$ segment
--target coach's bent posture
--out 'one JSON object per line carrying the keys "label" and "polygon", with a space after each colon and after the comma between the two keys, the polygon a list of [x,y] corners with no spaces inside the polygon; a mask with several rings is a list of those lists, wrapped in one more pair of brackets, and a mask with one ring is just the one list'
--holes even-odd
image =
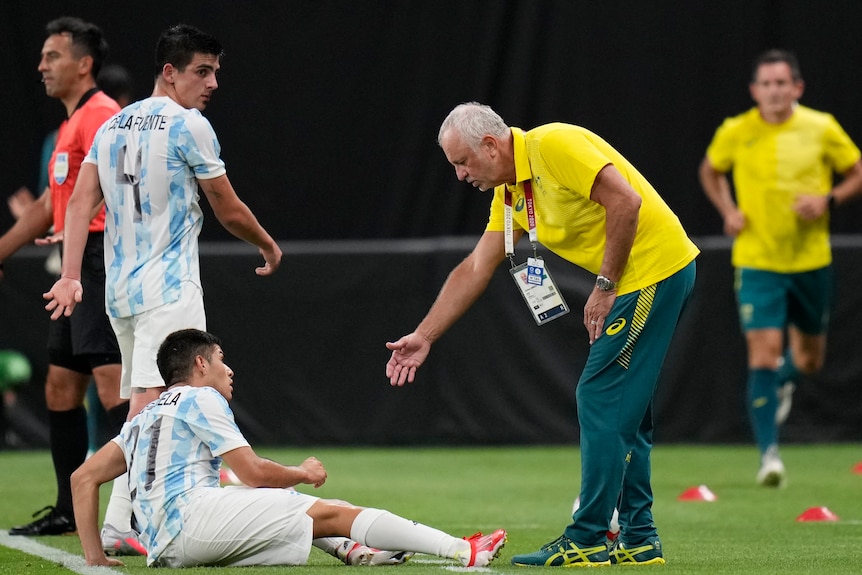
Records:
{"label": "coach's bent posture", "polygon": [[[514,556],[513,564],[555,566],[620,563],[665,563],[651,512],[650,457],[653,430],[652,401],[660,369],[678,320],[693,287],[698,249],[689,239],[676,216],[649,183],[624,157],[598,136],[581,127],[556,122],[527,131],[508,127],[491,108],[473,102],[457,106],[441,125],[437,140],[459,178],[484,191],[495,187],[487,227],[471,254],[451,272],[431,309],[414,332],[386,345],[393,352],[385,370],[393,386],[413,381],[416,369],[424,362],[432,345],[472,304],[485,289],[499,263],[509,256],[514,267],[514,246],[526,229],[534,248],[538,241],[565,259],[598,275],[597,282],[585,305],[583,319],[592,346],[577,388],[582,470],[580,505],[562,536],[533,554]],[[558,294],[540,259],[530,258],[526,267],[514,271],[522,290],[541,293],[532,300],[531,311]],[[605,540],[613,510],[618,503],[621,530],[618,545],[609,552]],[[561,312],[560,304],[534,314],[536,322]]]}
{"label": "coach's bent posture", "polygon": [[[168,389],[124,426],[122,433],[86,461],[72,476],[75,516],[87,564],[113,566],[123,563],[104,554],[98,531],[99,486],[121,475],[127,468],[135,513],[150,566],[179,567],[206,565],[229,566],[260,565],[305,565],[314,538],[343,536],[372,547],[433,554],[460,562],[464,566],[487,566],[507,541],[504,529],[460,539],[379,509],[357,507],[341,501],[324,500],[286,488],[299,484],[322,485],[328,476],[323,464],[312,456],[297,466],[285,466],[257,456],[237,427],[228,403],[232,396],[233,372],[226,364],[219,339],[201,330],[189,329],[171,333],[158,350],[157,363]],[[222,458],[248,487],[219,487],[219,472]]]}

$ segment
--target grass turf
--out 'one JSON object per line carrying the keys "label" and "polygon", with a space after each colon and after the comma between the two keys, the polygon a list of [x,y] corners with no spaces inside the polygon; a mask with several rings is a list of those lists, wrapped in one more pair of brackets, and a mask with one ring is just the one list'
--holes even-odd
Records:
{"label": "grass turf", "polygon": [[[769,489],[756,486],[757,457],[755,447],[705,446],[658,446],[653,453],[654,513],[668,564],[643,568],[670,574],[837,574],[862,572],[862,476],[851,471],[862,458],[862,448],[857,445],[792,445],[781,449],[790,480],[785,488]],[[260,454],[285,463],[296,463],[310,454],[321,458],[330,473],[328,483],[318,490],[303,485],[300,489],[320,496],[344,499],[363,506],[380,507],[460,536],[502,527],[509,531],[509,542],[490,570],[502,573],[524,573],[508,563],[512,555],[532,551],[561,534],[578,490],[580,466],[576,447],[505,447],[501,448],[379,448],[261,449]],[[52,502],[55,494],[49,453],[41,452],[0,452],[0,530],[26,522],[32,512]],[[42,559],[0,546],[0,575],[12,574],[61,575],[71,571]],[[439,574],[445,568],[459,570],[455,564],[420,555],[398,569],[413,575]],[[297,569],[306,573],[329,575],[347,567],[319,550],[312,550],[308,566]],[[836,522],[799,522],[795,519],[810,507],[826,507],[841,518]],[[715,502],[677,500],[685,489],[704,484],[718,497]],[[81,553],[76,536],[35,538],[40,542],[75,554]],[[143,558],[125,558],[124,573],[145,573]],[[241,568],[242,575],[282,574],[285,568]],[[237,569],[203,568],[182,570],[186,574],[220,575]]]}

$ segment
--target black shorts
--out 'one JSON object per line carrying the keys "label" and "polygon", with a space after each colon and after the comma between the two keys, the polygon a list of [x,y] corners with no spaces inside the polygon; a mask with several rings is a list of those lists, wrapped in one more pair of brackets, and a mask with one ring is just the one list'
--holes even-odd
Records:
{"label": "black shorts", "polygon": [[84,291],[83,301],[76,305],[74,312],[70,317],[62,316],[57,320],[50,322],[48,336],[48,353],[50,364],[62,367],[81,373],[91,373],[93,368],[103,365],[121,363],[119,347],[105,309],[105,278],[103,233],[91,233],[88,236],[83,258],[81,280]]}

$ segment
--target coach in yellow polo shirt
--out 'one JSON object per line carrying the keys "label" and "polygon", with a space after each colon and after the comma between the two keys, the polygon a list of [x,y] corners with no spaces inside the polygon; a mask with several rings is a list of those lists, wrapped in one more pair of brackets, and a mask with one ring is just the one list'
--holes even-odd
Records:
{"label": "coach in yellow polo shirt", "polygon": [[[862,167],[860,151],[832,116],[797,104],[804,87],[797,58],[787,51],[771,50],[756,58],[750,85],[751,96],[758,106],[725,121],[717,130],[700,168],[700,179],[705,192],[724,219],[724,233],[733,237],[732,263],[736,269],[736,289],[740,319],[748,347],[748,406],[761,460],[756,482],[766,486],[781,486],[786,473],[778,452],[778,427],[788,415],[794,382],[818,371],[823,365],[832,287],[832,263],[829,230],[829,210],[862,191]],[[833,189],[833,171],[845,175],[841,183]],[[726,174],[732,170],[736,202]],[[788,336],[786,353],[784,337],[785,328]]]}
{"label": "coach in yellow polo shirt", "polygon": [[[526,132],[508,126],[490,107],[471,102],[456,107],[442,124],[437,140],[458,177],[483,191],[494,188],[488,225],[471,254],[451,272],[432,307],[414,332],[386,345],[393,352],[385,370],[393,386],[411,382],[434,342],[461,317],[486,288],[497,266],[506,259],[527,259],[528,268],[515,268],[515,283],[530,282],[545,295],[531,300],[530,313],[557,293],[551,273],[533,253],[514,254],[514,246],[524,233],[570,262],[596,274],[598,280],[583,309],[583,323],[592,344],[587,362],[576,384],[581,454],[580,505],[562,536],[533,553],[513,556],[515,565],[568,566],[578,564],[606,565],[612,563],[664,564],[662,548],[651,513],[650,458],[653,431],[652,402],[660,369],[677,323],[694,284],[697,247],[690,241],[679,221],[646,179],[618,152],[597,135],[581,127],[556,122]],[[610,552],[605,543],[614,507],[619,503],[620,536]],[[522,298],[513,289],[512,302],[517,306]],[[541,324],[544,316],[540,313],[533,318]]]}

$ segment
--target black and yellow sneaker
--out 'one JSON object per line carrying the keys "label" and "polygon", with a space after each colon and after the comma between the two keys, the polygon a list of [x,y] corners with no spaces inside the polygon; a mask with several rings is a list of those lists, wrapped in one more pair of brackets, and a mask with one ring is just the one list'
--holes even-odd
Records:
{"label": "black and yellow sneaker", "polygon": [[581,547],[563,534],[558,539],[544,546],[538,551],[529,554],[517,555],[512,558],[511,563],[516,566],[575,567],[589,567],[610,565],[608,550],[604,543],[596,546],[586,547]]}
{"label": "black and yellow sneaker", "polygon": [[11,528],[8,535],[40,536],[41,535],[60,535],[75,532],[76,528],[74,517],[71,512],[64,513],[59,511],[54,506],[48,506],[33,513],[33,518],[46,511],[49,512],[40,518],[28,524]]}
{"label": "black and yellow sneaker", "polygon": [[618,541],[610,553],[610,562],[617,565],[656,565],[665,564],[662,552],[660,539],[656,538],[641,545],[628,548],[623,541]]}

